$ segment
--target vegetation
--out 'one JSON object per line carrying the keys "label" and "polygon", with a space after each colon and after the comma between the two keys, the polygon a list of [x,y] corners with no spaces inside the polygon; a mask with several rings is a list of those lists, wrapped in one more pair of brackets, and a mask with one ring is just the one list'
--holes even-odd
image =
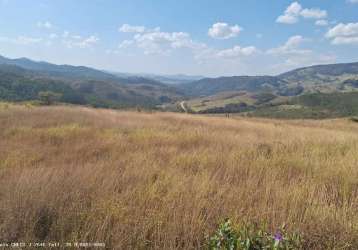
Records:
{"label": "vegetation", "polygon": [[49,91],[45,91],[43,92],[39,92],[38,97],[42,104],[47,105],[51,105],[53,104],[61,98],[61,96],[60,94]]}
{"label": "vegetation", "polygon": [[[358,249],[358,142],[357,123],[343,119],[319,121],[287,121],[244,118],[231,119],[168,113],[123,112],[79,107],[42,106],[38,107],[17,106],[5,104],[0,107],[0,242],[36,242],[40,241],[79,242],[105,242],[107,249],[199,249],[218,242],[214,237],[218,235],[217,226],[226,218],[231,218],[231,224],[220,227],[219,231],[239,242],[260,242],[272,244],[272,238],[284,223],[286,231],[280,231],[283,238],[288,240],[290,247],[296,241],[294,236],[297,231],[302,249]],[[259,224],[266,221],[267,227],[253,226]]]}
{"label": "vegetation", "polygon": [[265,106],[254,111],[249,115],[256,116],[279,118],[294,118],[298,119],[303,118],[312,118],[317,119],[328,118],[356,116],[358,115],[358,92],[348,92],[346,93],[318,93],[303,95],[292,99],[285,104]]}
{"label": "vegetation", "polygon": [[291,250],[301,249],[303,245],[299,234],[293,233],[290,234],[286,232],[284,226],[280,229],[274,234],[268,233],[264,225],[259,226],[253,225],[244,225],[233,227],[233,226],[230,220],[225,220],[219,227],[215,235],[210,238],[209,245],[209,249],[214,250],[253,250],[257,249],[259,250],[263,249],[272,250],[286,250],[293,249]]}
{"label": "vegetation", "polygon": [[140,106],[144,108],[153,108],[164,103],[174,102],[180,99],[183,95],[181,91],[171,86],[166,85],[160,82],[142,77],[134,77],[122,78],[109,73],[87,67],[66,65],[57,65],[44,62],[36,62],[25,58],[15,59],[10,59],[0,56],[0,100],[5,101],[19,101],[38,100],[39,92],[52,92],[62,96],[59,101],[67,103],[91,105],[95,107],[115,108],[132,107]]}

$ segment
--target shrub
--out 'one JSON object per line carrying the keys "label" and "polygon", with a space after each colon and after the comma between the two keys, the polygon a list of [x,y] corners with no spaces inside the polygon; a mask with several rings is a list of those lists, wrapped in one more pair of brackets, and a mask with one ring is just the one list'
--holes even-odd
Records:
{"label": "shrub", "polygon": [[218,229],[213,236],[209,238],[209,249],[214,250],[259,250],[263,249],[270,250],[293,249],[300,249],[302,242],[300,235],[295,233],[287,233],[284,226],[273,235],[267,232],[266,226],[255,226],[250,224],[234,227],[231,222],[231,221],[227,219],[221,224],[220,224]]}
{"label": "shrub", "polygon": [[61,94],[49,91],[42,91],[38,93],[38,97],[41,102],[45,105],[51,105],[55,102],[59,100],[61,98]]}
{"label": "shrub", "polygon": [[356,122],[358,123],[358,117],[351,117],[351,121]]}

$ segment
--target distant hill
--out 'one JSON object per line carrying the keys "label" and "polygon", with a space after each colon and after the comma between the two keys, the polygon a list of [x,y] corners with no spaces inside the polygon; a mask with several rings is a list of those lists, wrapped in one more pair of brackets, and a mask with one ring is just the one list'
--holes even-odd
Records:
{"label": "distant hill", "polygon": [[[51,87],[46,83],[55,83],[71,88],[73,92],[76,96],[81,96],[81,103],[104,107],[140,106],[153,107],[165,103],[176,101],[182,98],[182,93],[173,87],[154,80],[141,77],[133,77],[121,78],[112,74],[87,67],[66,65],[58,65],[45,62],[37,62],[26,58],[12,59],[0,57],[0,70],[2,74],[0,78],[0,83],[2,94],[2,99],[8,99],[12,100],[14,95],[10,98],[6,98],[9,93],[9,88],[16,83],[20,84],[24,88],[23,84],[27,82],[35,92],[38,87],[42,90],[46,90],[46,87]],[[26,96],[21,94],[14,99],[20,101],[22,96],[25,100],[36,97],[35,93]],[[20,88],[10,90],[13,94],[16,90],[20,91]],[[5,85],[5,75],[7,75],[6,88]],[[66,93],[68,94],[69,90],[67,88]]]}
{"label": "distant hill", "polygon": [[217,94],[221,92],[234,91],[248,91],[252,92],[265,91],[272,91],[274,92],[286,87],[288,83],[280,78],[272,76],[233,76],[231,77],[206,78],[193,82],[185,84],[178,86],[180,88],[187,94],[191,96],[208,96]]}
{"label": "distant hill", "polygon": [[305,93],[345,91],[349,91],[356,87],[355,81],[358,80],[358,63],[347,63],[345,64],[341,64],[321,65],[302,68],[298,69],[275,76],[239,76],[212,78],[206,78],[188,83],[180,86],[186,93],[192,96],[207,96],[229,91],[242,91],[257,92],[268,91],[283,96],[293,96]]}
{"label": "distant hill", "polygon": [[117,78],[114,75],[98,70],[87,67],[82,66],[60,65],[53,64],[45,62],[37,62],[26,58],[12,59],[7,58],[0,55],[0,64],[4,64],[13,65],[29,70],[34,71],[41,73],[46,76],[53,77],[73,78],[90,79],[113,79]]}
{"label": "distant hill", "polygon": [[160,107],[166,110],[180,110],[180,103],[184,101],[185,107],[193,113],[247,113],[253,115],[295,118],[304,117],[324,117],[350,115],[358,113],[355,108],[358,89],[358,63],[320,65],[296,69],[276,76],[237,76],[200,79],[200,76],[193,76],[179,75],[175,76],[137,75],[108,72],[82,66],[58,65],[45,62],[38,62],[25,58],[11,59],[0,56],[0,100],[15,101],[37,100],[39,92],[50,91],[61,94],[61,102],[113,108],[132,107],[138,106],[152,108]]}
{"label": "distant hill", "polygon": [[248,113],[248,115],[255,116],[275,118],[304,119],[302,118],[313,119],[348,117],[346,116],[354,117],[358,116],[358,92],[338,92],[334,93],[320,93],[306,94],[291,98],[291,99],[278,105],[266,105],[255,109]]}
{"label": "distant hill", "polygon": [[205,78],[204,76],[196,76],[180,74],[174,75],[164,75],[148,74],[142,73],[144,74],[138,73],[139,74],[126,73],[110,72],[110,73],[122,78],[129,78],[136,77],[150,79],[161,82],[167,84],[174,85],[192,82],[195,81]]}
{"label": "distant hill", "polygon": [[324,92],[328,93],[335,92],[349,91],[358,86],[351,85],[352,81],[358,81],[358,63],[345,63],[341,64],[320,65],[302,68],[287,72],[282,74],[277,77],[288,82],[294,84],[304,87],[306,93]]}
{"label": "distant hill", "polygon": [[[268,107],[276,107],[290,103],[294,100],[297,105],[297,97],[304,96],[302,97],[312,98],[311,94],[317,94],[331,103],[335,96],[341,100],[347,96],[349,104],[355,105],[351,96],[345,93],[355,93],[358,89],[358,63],[340,64],[322,65],[307,67],[298,69],[275,76],[239,76],[212,78],[206,78],[178,86],[183,90],[185,94],[191,97],[185,104],[194,112],[201,113],[226,113],[245,112],[255,110],[263,110],[261,114],[268,114],[276,108],[266,108]],[[333,102],[336,106],[341,108],[348,105],[348,102]],[[318,111],[323,104],[317,103],[314,110]],[[299,102],[301,106],[307,106],[306,102]],[[331,105],[327,110],[334,110]],[[342,112],[337,113],[335,109],[334,114],[342,114]],[[336,93],[343,93],[340,95],[333,95]],[[291,110],[292,114],[298,110]],[[306,111],[305,115],[311,117]],[[287,114],[287,108],[283,113]],[[325,114],[321,112],[321,117]],[[275,111],[276,114],[281,113]]]}

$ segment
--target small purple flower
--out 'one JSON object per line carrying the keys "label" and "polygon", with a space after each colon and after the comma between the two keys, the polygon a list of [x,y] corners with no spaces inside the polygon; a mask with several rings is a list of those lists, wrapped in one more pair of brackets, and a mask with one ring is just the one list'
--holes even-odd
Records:
{"label": "small purple flower", "polygon": [[283,236],[282,235],[280,232],[277,232],[274,237],[275,241],[278,241],[279,242],[283,240]]}

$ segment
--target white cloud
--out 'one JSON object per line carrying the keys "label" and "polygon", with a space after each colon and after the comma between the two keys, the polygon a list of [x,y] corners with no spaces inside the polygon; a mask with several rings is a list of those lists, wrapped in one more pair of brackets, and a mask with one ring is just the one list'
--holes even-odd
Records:
{"label": "white cloud", "polygon": [[327,16],[327,11],[316,8],[312,8],[314,9],[303,9],[300,14],[302,17],[306,18],[319,19],[326,18]]}
{"label": "white cloud", "polygon": [[242,29],[241,27],[237,25],[232,26],[228,25],[230,24],[218,22],[220,23],[216,23],[209,29],[208,34],[210,37],[218,39],[227,39],[238,36]]}
{"label": "white cloud", "polygon": [[40,20],[37,24],[37,27],[46,29],[50,29],[54,27],[53,26],[49,21],[42,22]]}
{"label": "white cloud", "polygon": [[358,46],[358,36],[356,37],[337,37],[332,40],[332,44],[338,45],[349,44],[357,44]]}
{"label": "white cloud", "polygon": [[[321,54],[317,53],[312,50],[302,48],[302,44],[310,40],[298,35],[290,37],[283,45],[276,48],[271,49],[265,52],[268,55],[274,56],[276,59],[283,60],[280,63],[272,65],[271,68],[273,70],[286,71],[294,68],[299,67],[317,64],[334,63],[336,60],[336,56],[329,54]],[[270,61],[276,61],[271,56]]]}
{"label": "white cloud", "polygon": [[38,43],[42,41],[44,39],[40,38],[37,38],[24,36],[20,36],[14,41],[17,43],[25,45],[36,43]]}
{"label": "white cloud", "polygon": [[315,23],[315,25],[320,26],[327,26],[329,24],[327,20],[321,19],[322,20],[317,20]]}
{"label": "white cloud", "polygon": [[118,46],[119,49],[127,48],[135,42],[131,40],[125,40],[121,42]]}
{"label": "white cloud", "polygon": [[295,35],[297,36],[293,36],[288,39],[285,44],[276,48],[271,49],[267,51],[268,54],[277,55],[297,55],[308,54],[312,52],[311,50],[304,49],[300,49],[300,45],[307,40],[308,39],[306,39],[299,35]]}
{"label": "white cloud", "polygon": [[346,24],[340,23],[328,31],[325,36],[329,39],[331,39],[331,43],[339,45],[340,44],[358,44],[358,23],[350,23]]}
{"label": "white cloud", "polygon": [[159,27],[153,29],[149,29],[143,26],[139,26],[123,25],[120,29],[121,32],[131,32],[136,33],[132,40],[125,40],[120,43],[117,49],[123,49],[133,45],[143,50],[145,54],[157,54],[168,55],[172,50],[185,48],[195,50],[206,46],[200,43],[194,42],[191,38],[190,34],[183,32],[162,32]]}
{"label": "white cloud", "polygon": [[100,39],[97,36],[93,35],[90,36],[86,38],[81,38],[83,37],[74,35],[70,37],[69,38],[69,33],[66,33],[63,40],[62,41],[67,47],[68,48],[72,48],[76,47],[81,48],[90,48],[97,44],[98,43]]}
{"label": "white cloud", "polygon": [[280,23],[291,24],[296,23],[298,20],[298,18],[302,9],[302,6],[297,2],[293,2],[286,8],[285,13],[277,18],[276,22]]}
{"label": "white cloud", "polygon": [[198,48],[200,44],[193,42],[189,34],[184,32],[171,32],[173,33],[156,31],[157,32],[153,32],[141,34],[136,34],[134,37],[134,41],[138,47],[144,50],[145,54],[167,54],[173,49],[187,48],[192,49]]}
{"label": "white cloud", "polygon": [[24,45],[36,44],[42,42],[43,40],[42,38],[38,38],[26,36],[19,36],[15,38],[4,37],[0,37],[0,42],[4,42],[11,43],[15,44]]}
{"label": "white cloud", "polygon": [[134,26],[127,24],[123,24],[119,29],[120,32],[127,33],[144,33],[146,30],[147,29],[143,26]]}
{"label": "white cloud", "polygon": [[332,28],[327,32],[326,37],[331,38],[337,37],[340,36],[346,36],[344,37],[351,36],[358,36],[358,23],[351,23],[345,24],[341,23]]}
{"label": "white cloud", "polygon": [[277,65],[275,66],[279,66],[285,70],[299,67],[315,65],[322,64],[335,63],[336,61],[336,56],[334,55],[328,55],[318,54],[312,53],[312,54],[304,56],[289,57],[284,60],[285,61],[281,65]]}
{"label": "white cloud", "polygon": [[358,3],[358,0],[348,0],[349,3],[354,3],[352,4],[357,3]]}
{"label": "white cloud", "polygon": [[300,17],[308,19],[321,19],[326,18],[328,14],[326,10],[322,10],[318,8],[314,8],[308,9],[307,8],[303,9],[301,5],[297,2],[292,2],[286,9],[283,15],[280,15],[276,20],[276,22],[280,23],[289,24],[293,24],[298,22]]}
{"label": "white cloud", "polygon": [[222,50],[216,53],[216,56],[222,58],[235,58],[245,56],[249,56],[255,54],[259,52],[256,48],[257,47],[252,46],[244,47],[236,46],[230,49],[228,49]]}

